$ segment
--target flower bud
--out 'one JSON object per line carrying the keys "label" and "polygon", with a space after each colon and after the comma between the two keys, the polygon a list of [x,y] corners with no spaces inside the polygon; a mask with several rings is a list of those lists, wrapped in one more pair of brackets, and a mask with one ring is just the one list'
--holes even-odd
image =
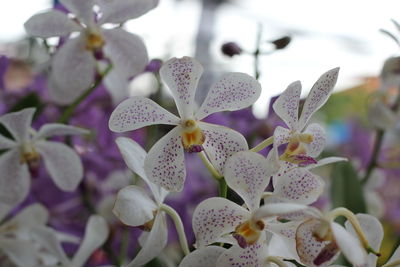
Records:
{"label": "flower bud", "polygon": [[276,50],[283,49],[291,42],[291,37],[289,36],[286,36],[282,37],[273,41],[270,42],[274,45]]}
{"label": "flower bud", "polygon": [[230,42],[223,44],[221,48],[222,53],[227,56],[232,57],[236,55],[240,55],[242,53],[242,49],[237,43],[233,42]]}

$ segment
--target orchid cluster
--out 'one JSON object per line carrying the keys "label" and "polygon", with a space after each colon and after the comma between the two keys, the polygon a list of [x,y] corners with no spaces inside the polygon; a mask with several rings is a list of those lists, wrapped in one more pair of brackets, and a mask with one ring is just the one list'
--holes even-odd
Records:
{"label": "orchid cluster", "polygon": [[[28,34],[43,39],[51,56],[46,69],[33,83],[32,87],[40,87],[38,104],[26,104],[26,99],[31,100],[31,95],[22,96],[5,93],[0,98],[8,99],[0,107],[0,162],[0,265],[21,267],[148,266],[158,262],[163,266],[195,267],[210,266],[220,267],[241,266],[245,267],[341,266],[347,262],[356,267],[377,267],[384,233],[382,223],[373,216],[347,207],[321,205],[321,199],[326,197],[326,187],[335,187],[322,176],[320,169],[349,163],[347,158],[324,153],[329,138],[323,125],[312,119],[313,115],[326,104],[337,82],[340,68],[329,69],[316,80],[305,100],[301,99],[302,86],[300,81],[293,82],[272,102],[270,113],[276,119],[263,134],[257,135],[255,125],[260,128],[267,122],[254,118],[250,109],[261,95],[262,87],[258,80],[260,73],[257,65],[255,78],[245,73],[233,72],[222,74],[209,89],[202,103],[195,101],[204,67],[194,58],[188,57],[149,61],[145,45],[141,38],[125,30],[124,23],[147,13],[158,5],[159,0],[60,0],[60,6],[33,16],[24,24]],[[371,184],[365,186],[378,163],[378,154],[385,131],[397,136],[400,97],[393,99],[388,88],[399,85],[398,58],[391,58],[384,64],[382,93],[373,99],[369,112],[370,120],[378,135],[371,162],[363,173],[363,181],[353,176],[360,191],[375,190]],[[160,95],[129,97],[129,83],[146,70],[154,72],[173,98],[176,107],[165,106]],[[5,71],[11,63],[3,56],[0,60],[0,87],[6,92]],[[400,248],[397,248],[386,263],[378,266],[390,267],[400,266]],[[241,55],[242,49],[233,42],[222,46],[228,56]],[[270,43],[282,51],[292,39],[286,36]],[[58,44],[51,48],[46,41],[51,37],[57,37]]]}

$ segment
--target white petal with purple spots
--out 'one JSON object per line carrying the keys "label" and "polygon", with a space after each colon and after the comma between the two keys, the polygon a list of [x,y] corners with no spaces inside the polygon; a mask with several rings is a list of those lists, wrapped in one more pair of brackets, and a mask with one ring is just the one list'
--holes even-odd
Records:
{"label": "white petal with purple spots", "polygon": [[297,130],[299,107],[300,96],[302,88],[300,81],[295,81],[289,85],[287,89],[283,92],[273,104],[273,108],[275,112],[289,127],[291,129]]}

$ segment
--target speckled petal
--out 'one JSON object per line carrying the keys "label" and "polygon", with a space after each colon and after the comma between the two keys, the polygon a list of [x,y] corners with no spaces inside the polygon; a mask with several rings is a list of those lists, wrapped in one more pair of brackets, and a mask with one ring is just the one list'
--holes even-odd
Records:
{"label": "speckled petal", "polygon": [[326,135],[325,131],[319,124],[315,123],[312,124],[311,124],[305,129],[304,133],[313,135],[313,140],[310,144],[306,144],[307,150],[307,156],[316,157],[322,152],[325,146],[326,142]]}
{"label": "speckled petal", "polygon": [[158,5],[159,0],[116,0],[112,1],[106,0],[98,0],[97,2],[100,6],[103,15],[100,19],[99,24],[108,23],[122,23],[128,20],[137,18],[141,16],[154,8]]}
{"label": "speckled petal", "polygon": [[[362,230],[365,234],[370,246],[376,251],[379,251],[383,239],[384,233],[382,225],[378,219],[371,215],[367,214],[357,214],[356,216],[360,224]],[[378,258],[375,254],[369,253],[368,255],[369,261],[370,266],[376,266]],[[346,230],[350,232],[354,237],[358,238],[356,233],[351,223],[347,220],[345,224]]]}
{"label": "speckled petal", "polygon": [[250,211],[253,211],[259,207],[262,195],[269,183],[272,172],[267,160],[261,155],[257,153],[248,151],[243,151],[235,154],[227,160],[225,167],[224,176],[228,186],[242,197]]}
{"label": "speckled petal", "polygon": [[164,63],[160,70],[160,74],[161,78],[167,85],[171,92],[173,96],[179,112],[181,118],[186,119],[193,117],[194,107],[194,99],[197,86],[199,80],[201,75],[202,75],[203,69],[199,62],[196,59],[188,57],[184,57],[182,58],[173,58]]}
{"label": "speckled petal", "polygon": [[299,106],[300,96],[302,88],[300,81],[295,81],[288,86],[286,90],[282,93],[274,103],[273,108],[275,112],[289,127],[291,129],[297,130],[298,117],[299,111]]}
{"label": "speckled petal", "polygon": [[145,160],[145,172],[149,180],[169,191],[180,191],[183,189],[184,181],[186,177],[186,171],[184,161],[184,153],[181,136],[180,137],[181,127],[177,126],[157,142],[150,150]]}
{"label": "speckled petal", "polygon": [[[314,235],[313,232],[317,230],[321,225],[321,221],[317,219],[311,219],[304,222],[297,228],[296,235],[296,248],[298,255],[303,263],[307,266],[315,266],[314,261],[318,256],[323,249],[331,243],[328,241],[318,241]],[[339,255],[339,249],[337,252],[328,259],[322,264],[317,266],[329,266]]]}
{"label": "speckled petal", "polygon": [[294,168],[289,171],[276,179],[274,183],[274,195],[281,198],[293,201],[297,203],[306,204],[310,204],[316,201],[318,197],[322,194],[324,187],[324,181],[318,176],[303,168]]}
{"label": "speckled petal", "polygon": [[247,74],[241,73],[228,73],[220,77],[222,78],[211,87],[204,101],[195,116],[199,121],[211,114],[221,111],[232,111],[242,109],[251,105],[257,100],[261,93],[261,86],[257,80]]}
{"label": "speckled petal", "polygon": [[29,139],[29,129],[30,131],[33,116],[36,110],[35,108],[27,108],[17,112],[8,113],[0,117],[0,123],[4,125],[18,143],[25,141]]}
{"label": "speckled petal", "polygon": [[136,96],[137,97],[132,97],[124,101],[118,105],[111,115],[109,122],[109,127],[112,131],[117,132],[123,132],[138,129],[150,125],[159,124],[163,124],[176,125],[180,123],[180,119],[171,113],[160,106],[155,102],[149,99],[144,97]]}
{"label": "speckled petal", "polygon": [[155,257],[159,256],[162,251],[167,244],[168,238],[168,230],[166,222],[165,213],[159,213],[156,217],[151,231],[146,237],[141,249],[134,259],[125,267],[139,267],[144,265]]}
{"label": "speckled petal", "polygon": [[192,224],[194,233],[196,238],[196,244],[198,248],[201,248],[217,241],[222,235],[227,234],[235,230],[236,227],[250,218],[250,212],[242,207],[233,202],[223,198],[213,197],[202,201],[196,208],[193,215],[193,220]]}
{"label": "speckled petal", "polygon": [[217,261],[217,265],[215,266],[222,267],[230,267],[234,266],[247,267],[255,267],[253,266],[262,267],[267,267],[268,247],[264,242],[259,242],[256,243],[245,248],[244,249],[240,247],[235,245],[233,246],[225,252],[221,254]]}
{"label": "speckled petal", "polygon": [[353,266],[362,266],[367,263],[368,258],[365,250],[362,245],[360,240],[352,235],[346,231],[344,227],[337,223],[331,222],[331,227],[335,240],[341,251],[349,262],[353,264]]}
{"label": "speckled petal", "polygon": [[236,152],[248,150],[247,140],[238,132],[226,127],[221,126],[202,122],[199,122],[198,125],[204,133],[205,137],[205,141],[203,145],[205,151],[218,172],[222,174],[225,166],[226,160]]}
{"label": "speckled petal", "polygon": [[196,250],[192,252],[183,259],[179,266],[180,267],[217,267],[216,263],[218,258],[222,253],[226,251],[226,249],[222,247],[218,246],[210,246]]}
{"label": "speckled petal", "polygon": [[274,142],[273,144],[276,149],[281,145],[289,142],[289,141],[291,134],[289,129],[284,128],[280,126],[279,126],[275,128],[274,133]]}
{"label": "speckled petal", "polygon": [[118,192],[114,207],[112,212],[125,224],[131,226],[139,226],[144,224],[150,221],[154,218],[154,213],[158,208],[155,202],[149,197],[147,193],[144,189],[137,186],[131,185],[133,186],[128,186],[122,189]]}
{"label": "speckled petal", "polygon": [[299,119],[298,130],[302,130],[305,126],[312,115],[322,106],[323,106],[328,99],[336,83],[338,76],[339,68],[335,68],[330,70],[322,75],[313,86],[305,102]]}

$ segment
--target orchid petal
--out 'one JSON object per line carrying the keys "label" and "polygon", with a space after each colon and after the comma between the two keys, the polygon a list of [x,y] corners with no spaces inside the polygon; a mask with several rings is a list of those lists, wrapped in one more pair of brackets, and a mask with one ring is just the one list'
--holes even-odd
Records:
{"label": "orchid petal", "polygon": [[6,254],[11,260],[15,264],[20,267],[33,267],[40,266],[38,255],[38,251],[32,243],[28,241],[11,238],[0,238],[0,250]]}
{"label": "orchid petal", "polygon": [[233,246],[225,252],[218,258],[216,266],[221,267],[241,266],[242,267],[267,266],[266,263],[268,255],[267,250],[267,245],[263,242],[258,241],[258,242],[245,248],[244,249],[240,247],[235,245]]}
{"label": "orchid petal", "polygon": [[180,119],[168,111],[163,108],[153,101],[149,99],[144,97],[136,96],[137,97],[132,97],[124,101],[118,105],[111,115],[109,122],[109,127],[112,131],[117,132],[123,132],[138,129],[150,125],[158,124],[179,125]]}
{"label": "orchid petal", "polygon": [[307,147],[307,155],[313,157],[317,157],[323,150],[325,146],[326,142],[326,135],[325,131],[319,124],[315,123],[313,123],[308,126],[303,133],[312,135],[313,139],[311,143],[306,145]]}
{"label": "orchid petal", "polygon": [[[357,214],[356,216],[360,224],[362,230],[365,234],[369,244],[375,251],[379,251],[383,239],[384,233],[382,225],[377,218],[368,214]],[[354,236],[358,239],[358,237],[351,223],[347,220],[345,224],[345,228]],[[367,254],[371,265],[375,266],[378,258],[375,254]]]}
{"label": "orchid petal", "polygon": [[137,186],[131,185],[133,186],[128,186],[122,189],[118,192],[116,201],[113,209],[113,213],[125,224],[131,226],[140,226],[150,221],[154,218],[154,213],[158,208],[155,202],[149,197],[144,189]]}
{"label": "orchid petal", "polygon": [[261,86],[257,80],[247,74],[241,73],[226,73],[210,89],[204,101],[195,116],[199,121],[211,114],[221,111],[233,111],[245,108],[253,104],[257,100],[261,93]]}
{"label": "orchid petal", "polygon": [[193,221],[192,225],[196,240],[197,247],[200,248],[213,243],[217,241],[222,235],[227,234],[235,230],[236,227],[250,218],[250,212],[242,207],[233,202],[223,198],[213,197],[202,201],[196,208],[193,215]]}
{"label": "orchid petal", "polygon": [[66,7],[70,12],[74,14],[85,23],[90,25],[86,26],[91,26],[94,22],[94,16],[93,11],[94,1],[92,0],[87,0],[83,1],[79,0],[60,0],[60,3]]}
{"label": "orchid petal", "polygon": [[129,93],[130,89],[129,80],[130,78],[126,76],[125,71],[120,68],[113,67],[107,74],[104,78],[103,82],[106,88],[112,99],[113,104],[116,105],[118,104],[129,97]]}
{"label": "orchid petal", "polygon": [[50,10],[50,11],[34,15],[26,22],[25,22],[24,26],[28,34],[37,37],[45,38],[62,36],[66,36],[75,31],[79,31],[81,28],[78,24],[74,22],[64,13],[60,11],[56,10]]}
{"label": "orchid petal", "polygon": [[89,134],[89,131],[85,129],[78,127],[57,123],[50,123],[42,126],[39,131],[35,134],[34,139],[35,140],[44,139],[48,137],[54,136],[65,135],[78,135]]}
{"label": "orchid petal", "polygon": [[275,233],[274,234],[269,244],[269,254],[276,256],[280,256],[289,259],[295,259],[296,261],[300,261],[297,254],[296,249],[296,245],[295,241],[296,231],[297,227],[302,223],[294,220],[294,222],[288,222],[284,223],[276,222],[278,223],[268,222],[266,225],[266,229],[270,232]]}
{"label": "orchid petal", "polygon": [[[2,222],[5,218],[7,214],[11,211],[13,207],[4,203],[1,203],[0,201],[0,222]],[[4,225],[3,223],[2,225]],[[0,228],[2,228],[1,226]]]}
{"label": "orchid petal", "polygon": [[177,126],[157,142],[150,150],[145,160],[144,168],[148,179],[154,183],[159,185],[169,191],[175,191],[179,192],[183,189],[184,181],[186,177],[186,172],[184,160],[184,152],[180,135],[181,127]]}
{"label": "orchid petal", "polygon": [[395,127],[396,125],[397,120],[395,112],[394,112],[387,106],[382,102],[380,101],[376,101],[371,104],[370,105],[368,111],[368,119],[372,126],[377,127],[377,128],[383,130],[388,130]]}
{"label": "orchid petal", "polygon": [[303,168],[308,170],[312,169],[327,165],[328,164],[330,164],[340,162],[344,162],[348,161],[348,159],[343,157],[329,157],[319,160],[316,164],[312,164],[305,167]]}
{"label": "orchid petal", "polygon": [[151,260],[159,255],[165,247],[167,243],[168,237],[168,230],[166,222],[165,214],[158,214],[155,219],[154,225],[153,225],[152,229],[148,235],[141,249],[134,259],[126,267],[136,267],[143,266]]}
{"label": "orchid petal", "polygon": [[210,267],[217,266],[216,264],[219,257],[222,253],[226,251],[226,249],[222,247],[218,246],[210,246],[196,250],[192,252],[183,259],[180,264],[179,267],[202,267],[206,266]]}
{"label": "orchid petal", "polygon": [[286,90],[282,93],[274,103],[273,108],[275,112],[286,124],[290,129],[297,130],[298,120],[299,106],[300,96],[302,88],[300,81],[295,81],[288,86]]}
{"label": "orchid petal", "polygon": [[224,175],[227,185],[240,195],[245,202],[249,210],[252,211],[256,210],[260,205],[262,195],[269,183],[272,172],[267,160],[261,155],[257,153],[248,151],[243,151],[235,154],[227,160],[225,167]]}
{"label": "orchid petal", "polygon": [[97,2],[100,7],[102,12],[102,16],[100,19],[99,24],[108,23],[115,23],[119,24],[131,19],[134,19],[143,15],[157,6],[160,0],[117,0],[111,1],[105,0],[101,0]]}
{"label": "orchid petal", "polygon": [[192,118],[194,109],[194,99],[197,86],[199,79],[203,72],[203,69],[199,62],[196,59],[188,57],[184,57],[182,58],[173,58],[164,63],[160,70],[160,77],[166,84],[170,90],[173,96],[179,112],[181,118],[184,119]]}
{"label": "orchid petal", "polygon": [[332,241],[318,241],[314,233],[324,222],[320,220],[316,219],[309,219],[304,222],[297,228],[296,235],[296,245],[297,253],[301,260],[304,265],[309,266],[321,266],[323,263],[323,266],[327,266],[336,260],[339,255],[339,249],[330,249],[330,253],[323,259],[325,260],[317,265],[313,263],[314,261],[326,247],[333,245]]}
{"label": "orchid petal", "polygon": [[167,193],[164,189],[157,185],[151,182],[147,177],[145,173],[144,166],[145,158],[147,155],[146,151],[137,143],[131,139],[123,137],[118,137],[116,141],[118,147],[121,153],[126,164],[129,168],[131,170],[135,173],[139,175],[148,185],[157,201],[161,203],[164,199]]}
{"label": "orchid petal", "polygon": [[17,146],[18,144],[13,140],[5,137],[1,135],[0,136],[0,147],[1,151],[3,149],[11,149]]}
{"label": "orchid petal", "polygon": [[316,201],[323,191],[325,182],[318,176],[305,169],[301,168],[294,168],[276,179],[275,178],[274,185],[274,195],[278,197],[294,201],[297,203],[306,204],[310,204]]}
{"label": "orchid petal", "polygon": [[43,205],[39,204],[32,204],[21,211],[15,216],[14,217],[3,224],[2,224],[0,228],[6,229],[7,228],[13,228],[10,226],[14,225],[18,225],[18,227],[22,227],[27,228],[35,227],[40,225],[45,226],[43,225],[47,224],[49,218],[49,214],[47,210]]}
{"label": "orchid petal", "polygon": [[0,117],[0,123],[4,125],[7,130],[12,134],[17,143],[21,143],[25,141],[29,140],[29,129],[30,131],[33,116],[36,110],[35,108],[27,108],[17,112],[8,113]]}
{"label": "orchid petal", "polygon": [[95,70],[95,59],[89,50],[84,47],[86,46],[85,39],[81,36],[73,39],[69,39],[58,51],[54,56],[53,60],[52,69],[51,82],[52,84],[50,93],[52,98],[59,103],[63,104],[67,104],[73,101],[79,96],[91,85],[94,80]]}
{"label": "orchid petal", "polygon": [[331,222],[331,227],[335,240],[340,249],[345,256],[349,262],[356,266],[366,264],[367,258],[368,258],[366,252],[361,243],[358,239],[345,230],[346,229],[337,223]]}
{"label": "orchid petal", "polygon": [[202,122],[198,122],[198,126],[203,132],[205,136],[205,142],[203,143],[203,147],[209,158],[211,162],[217,170],[221,175],[223,172],[226,160],[236,152],[248,150],[248,145],[246,140],[240,133],[229,128],[217,125]]}
{"label": "orchid petal", "polygon": [[336,83],[338,76],[339,68],[335,68],[328,71],[321,76],[313,86],[305,102],[299,119],[298,126],[298,131],[304,128],[310,118],[319,108],[323,106],[328,99]]}
{"label": "orchid petal", "polygon": [[85,229],[85,234],[80,246],[77,252],[74,256],[72,260],[71,266],[84,266],[84,264],[94,251],[104,244],[109,234],[109,229],[106,221],[101,216],[95,215],[91,215]]}
{"label": "orchid petal", "polygon": [[275,128],[274,133],[274,141],[273,145],[276,149],[281,145],[289,142],[290,140],[291,133],[290,130],[287,129],[280,126],[279,126]]}
{"label": "orchid petal", "polygon": [[17,148],[7,151],[0,156],[0,201],[13,206],[24,200],[27,195],[29,191],[30,185],[30,176],[27,165],[20,163],[20,156],[19,152]]}
{"label": "orchid petal", "polygon": [[83,177],[83,167],[79,156],[74,150],[67,146],[63,144],[58,142],[44,141],[39,141],[34,145],[43,158],[46,168],[50,175],[53,181],[61,190],[70,192],[75,190],[81,181]]}
{"label": "orchid petal", "polygon": [[[148,57],[146,48],[141,38],[134,34],[125,31],[121,29],[113,29],[111,30],[104,30],[103,34],[105,41],[104,52],[111,61],[113,65],[113,68],[119,72],[128,79],[130,77],[138,74],[142,72],[145,68],[148,62]],[[125,0],[124,0],[126,2],[130,2]]]}
{"label": "orchid petal", "polygon": [[308,209],[308,206],[299,204],[289,203],[273,203],[271,204],[267,204],[262,206],[258,209],[255,212],[253,216],[255,220],[265,219],[266,218],[276,216],[281,216],[295,212],[302,211]]}
{"label": "orchid petal", "polygon": [[61,246],[60,242],[57,238],[57,236],[56,232],[52,229],[47,227],[42,226],[40,227],[35,227],[31,230],[34,240],[41,244],[41,245],[45,248],[53,255],[64,265],[68,265],[69,261],[64,251]]}

